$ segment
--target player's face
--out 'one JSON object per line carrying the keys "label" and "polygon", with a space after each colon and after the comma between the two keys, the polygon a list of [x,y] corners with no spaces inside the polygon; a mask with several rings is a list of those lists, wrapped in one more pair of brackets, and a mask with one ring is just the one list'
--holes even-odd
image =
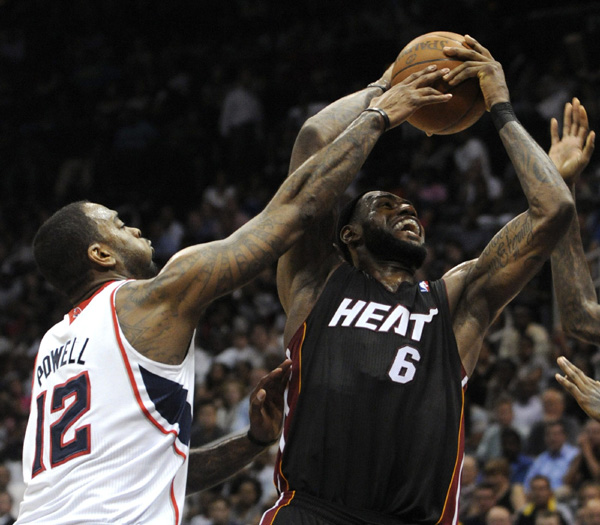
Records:
{"label": "player's face", "polygon": [[378,257],[405,262],[416,268],[421,266],[426,256],[424,228],[419,220],[414,206],[408,201],[390,193],[384,192],[369,192],[363,198],[363,203],[365,213],[363,222],[364,242],[369,251]]}
{"label": "player's face", "polygon": [[142,279],[154,277],[158,270],[152,259],[154,251],[149,240],[142,237],[141,231],[136,228],[126,226],[119,217],[117,212],[97,204],[89,203],[86,207],[86,214],[96,222],[105,242],[113,250],[115,255],[122,264],[127,275],[132,278]]}

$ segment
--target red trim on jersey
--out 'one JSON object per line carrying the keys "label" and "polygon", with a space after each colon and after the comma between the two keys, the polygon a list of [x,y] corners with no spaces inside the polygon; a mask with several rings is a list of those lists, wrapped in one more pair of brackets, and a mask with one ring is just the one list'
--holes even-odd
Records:
{"label": "red trim on jersey", "polygon": [[116,281],[113,280],[106,283],[99,288],[92,296],[75,306],[68,314],[69,320],[70,325],[76,318],[99,293],[110,284]]}
{"label": "red trim on jersey", "polygon": [[[466,384],[462,389],[461,415],[455,466],[441,516],[436,525],[453,525],[458,523],[458,503],[459,485],[462,472],[462,466],[464,455],[464,444],[465,440],[464,423],[465,394]],[[463,370],[464,377],[466,375]]]}
{"label": "red trim on jersey", "polygon": [[[173,434],[177,439],[178,433],[174,430],[167,430],[152,416],[144,404],[136,384],[133,372],[126,353],[119,331],[116,309],[114,302],[115,294],[118,288],[114,289],[111,295],[111,309],[115,334],[117,341],[126,369],[136,399],[142,411],[151,423],[155,426],[164,434]],[[185,459],[187,458],[186,454],[177,447],[175,440],[173,443],[173,447],[176,453]]]}
{"label": "red trim on jersey", "polygon": [[[178,435],[175,430],[167,430],[157,421],[152,416],[142,401],[124,346],[120,335],[115,304],[115,296],[118,286],[111,294],[111,312],[113,320],[113,324],[116,338],[134,394],[140,408],[149,421],[165,435],[173,434],[177,439]],[[173,486],[174,481],[172,481],[170,495],[175,512],[176,524],[179,524],[179,512]],[[187,456],[183,451],[179,450],[174,439],[173,446],[175,453],[179,455],[185,460]]]}
{"label": "red trim on jersey", "polygon": [[295,495],[295,491],[281,493],[280,497],[276,503],[272,508],[267,510],[263,515],[258,525],[271,525],[275,519],[280,509],[290,504],[293,499]]}
{"label": "red trim on jersey", "polygon": [[[288,345],[289,356],[292,361],[292,372],[286,390],[287,394],[285,400],[289,411],[285,417],[283,429],[284,444],[282,449],[285,449],[285,444],[289,435],[291,422],[294,414],[301,388],[302,350],[303,345],[306,335],[307,325],[305,321],[295,333]],[[283,451],[280,446],[277,455],[274,472],[274,481],[275,485],[280,492],[290,491],[289,483],[282,472],[282,457]]]}
{"label": "red trim on jersey", "polygon": [[175,524],[179,524],[179,516],[180,514],[175,495],[174,490],[174,481],[172,481],[171,484],[170,496],[174,507],[175,517]]}

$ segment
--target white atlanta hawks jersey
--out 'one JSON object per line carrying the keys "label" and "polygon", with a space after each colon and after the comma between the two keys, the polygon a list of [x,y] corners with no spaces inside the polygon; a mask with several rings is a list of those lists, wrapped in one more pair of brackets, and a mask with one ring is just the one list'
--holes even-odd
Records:
{"label": "white atlanta hawks jersey", "polygon": [[145,524],[177,525],[181,522],[187,472],[194,383],[194,352],[190,350],[181,365],[167,365],[152,361],[137,352],[126,340],[119,326],[115,309],[115,294],[124,281],[109,283],[89,300],[80,305],[46,333],[41,342],[34,369],[31,408],[24,444],[23,467],[27,485],[17,524],[22,525],[33,523],[47,525]]}

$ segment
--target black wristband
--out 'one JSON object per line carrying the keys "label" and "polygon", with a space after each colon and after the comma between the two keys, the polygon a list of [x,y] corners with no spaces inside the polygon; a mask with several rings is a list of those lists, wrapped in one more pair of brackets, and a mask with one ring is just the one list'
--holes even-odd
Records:
{"label": "black wristband", "polygon": [[384,123],[384,131],[388,130],[390,126],[390,121],[389,117],[385,111],[380,108],[376,107],[369,107],[365,109],[364,108],[363,112],[375,112],[379,114],[383,119]]}
{"label": "black wristband", "polygon": [[261,447],[266,447],[271,445],[277,442],[279,438],[277,438],[269,442],[264,442],[257,439],[251,434],[250,430],[249,429],[246,435],[246,436],[249,441],[254,444]]}
{"label": "black wristband", "polygon": [[376,82],[375,83],[371,83],[367,85],[367,88],[371,88],[374,87],[379,88],[384,92],[385,92],[389,89],[389,85]]}
{"label": "black wristband", "polygon": [[510,102],[501,102],[493,105],[490,110],[491,117],[494,125],[499,132],[503,128],[505,124],[511,121],[518,121]]}

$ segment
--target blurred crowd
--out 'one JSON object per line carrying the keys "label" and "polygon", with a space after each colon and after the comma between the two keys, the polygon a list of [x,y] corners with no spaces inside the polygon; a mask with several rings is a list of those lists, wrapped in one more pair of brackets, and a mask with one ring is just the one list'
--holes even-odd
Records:
{"label": "blurred crowd", "polygon": [[[503,65],[517,116],[542,147],[549,148],[549,118],[561,118],[565,102],[577,95],[588,110],[592,127],[600,122],[599,2],[509,2],[461,0],[435,11],[425,2],[304,1],[292,3],[263,0],[202,1],[44,2],[36,0],[0,0],[0,521],[11,512],[16,515],[22,491],[21,456],[23,434],[29,409],[31,373],[40,336],[69,310],[69,304],[42,281],[32,260],[31,241],[40,223],[61,205],[84,198],[116,208],[129,225],[138,227],[152,241],[159,265],[184,246],[224,238],[262,209],[285,176],[294,139],[304,120],[332,101],[377,79],[408,41],[426,31],[447,30],[476,36]],[[598,348],[564,337],[553,312],[549,264],[514,301],[489,333],[467,392],[466,433],[468,455],[464,465],[462,519],[468,525],[507,518],[534,524],[540,509],[564,525],[600,523],[600,424],[589,423],[573,401],[564,397],[553,378],[556,355],[564,354],[593,377],[600,377]],[[374,187],[396,192],[414,201],[426,228],[429,254],[419,278],[436,279],[453,266],[476,255],[500,226],[527,208],[518,181],[487,115],[470,129],[455,135],[430,137],[406,124],[384,135],[347,195]],[[277,296],[273,267],[250,284],[208,307],[195,340],[197,384],[192,446],[199,446],[248,425],[248,395],[257,379],[283,359],[283,314]],[[269,450],[240,475],[216,488],[188,499],[186,525],[252,525],[276,496],[271,476],[276,450]],[[585,250],[594,250],[600,243],[600,162],[596,154],[578,189],[578,206]],[[570,447],[565,468],[545,468],[543,459],[553,459],[566,442]]]}

